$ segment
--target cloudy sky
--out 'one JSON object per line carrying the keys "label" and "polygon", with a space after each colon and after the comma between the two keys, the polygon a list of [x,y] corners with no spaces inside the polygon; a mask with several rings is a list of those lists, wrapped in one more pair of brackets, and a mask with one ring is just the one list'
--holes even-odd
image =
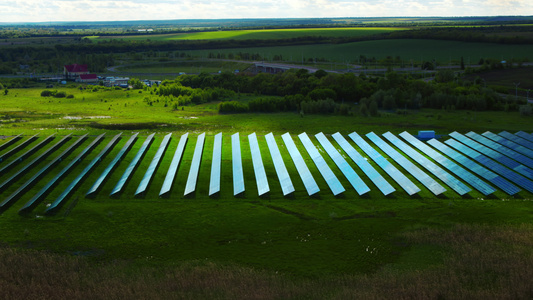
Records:
{"label": "cloudy sky", "polygon": [[370,1],[356,0],[352,1],[340,0],[263,0],[255,1],[243,0],[85,0],[0,0],[0,22],[38,22],[61,21],[104,21],[127,20],[201,19],[246,18],[298,18],[321,17],[380,17],[403,16],[486,16],[509,15],[533,15],[533,0],[378,0]]}

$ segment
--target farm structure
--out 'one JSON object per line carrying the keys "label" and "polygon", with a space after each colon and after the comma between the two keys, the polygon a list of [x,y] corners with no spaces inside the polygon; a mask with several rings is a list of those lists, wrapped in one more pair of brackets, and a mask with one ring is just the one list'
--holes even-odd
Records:
{"label": "farm structure", "polygon": [[[78,192],[88,198],[107,199],[111,196],[122,197],[153,198],[154,191],[160,191],[155,198],[182,199],[205,194],[211,196],[260,197],[280,192],[284,197],[329,196],[346,198],[346,193],[355,197],[379,197],[405,193],[409,196],[420,194],[463,198],[478,194],[484,196],[500,193],[512,196],[521,193],[533,193],[533,172],[531,168],[533,147],[516,143],[527,133],[513,134],[505,132],[498,134],[487,132],[480,134],[451,132],[445,141],[420,139],[405,131],[397,135],[389,132],[379,135],[372,132],[362,136],[354,132],[347,135],[352,142],[338,132],[331,135],[321,133],[311,136],[301,132],[296,140],[288,133],[283,134],[279,145],[272,133],[262,136],[254,133],[241,137],[238,132],[232,135],[229,144],[224,144],[222,133],[211,136],[202,133],[197,135],[193,152],[188,145],[189,133],[182,134],[169,165],[164,163],[166,150],[172,143],[172,132],[162,137],[150,133],[134,153],[130,153],[137,141],[138,133],[131,135],[120,149],[114,150],[122,136],[118,134],[111,138],[97,154],[93,153],[107,137],[104,133],[96,137],[82,135],[70,141],[74,135],[68,135],[45,149],[54,136],[43,137],[19,135],[8,139],[0,153],[0,168],[6,170],[0,183],[0,212],[17,205],[21,197],[27,203],[18,207],[19,213],[26,214],[41,208],[43,214],[54,214]],[[39,143],[15,159],[14,154],[41,138]],[[17,169],[15,163],[34,156],[33,160]],[[160,140],[158,149],[149,149],[154,140]],[[55,191],[61,194],[54,199],[47,199]],[[252,180],[256,182],[246,190],[245,183]],[[103,192],[105,186],[113,191],[109,196]],[[109,162],[105,161],[106,154],[114,152]],[[87,140],[91,141],[87,147],[79,147]],[[66,175],[71,172],[76,174],[72,180]],[[68,157],[73,153],[78,153],[74,160]],[[83,183],[86,178],[93,178],[89,182]],[[61,154],[54,156],[62,148]],[[161,163],[166,167],[158,168]]]}

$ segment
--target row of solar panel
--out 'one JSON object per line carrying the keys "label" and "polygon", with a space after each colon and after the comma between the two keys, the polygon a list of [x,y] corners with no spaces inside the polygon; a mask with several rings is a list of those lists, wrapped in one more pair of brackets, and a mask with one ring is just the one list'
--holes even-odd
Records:
{"label": "row of solar panel", "polygon": [[[498,135],[488,132],[481,135],[471,132],[464,135],[454,132],[446,143],[464,154],[459,153],[434,139],[426,142],[452,159],[446,157],[404,131],[400,136],[410,144],[485,195],[495,192],[494,188],[467,170],[470,170],[512,195],[520,191],[513,183],[533,193],[533,170],[528,167],[533,166],[533,143],[527,140],[529,134],[520,132],[515,135],[503,132]],[[468,193],[471,189],[452,175],[392,134],[388,132],[382,135],[409,157],[461,195]],[[443,193],[446,189],[399,152],[373,133],[368,133],[367,137],[398,164],[436,195]],[[348,136],[411,196],[421,190],[358,135],[354,132]],[[359,195],[367,193],[370,189],[322,132],[314,136]],[[341,133],[334,133],[333,137],[340,146],[386,196],[396,190],[345,140]],[[298,137],[334,195],[342,194],[346,190],[305,132]],[[319,188],[290,135],[286,133],[282,138],[309,195],[317,194]],[[61,179],[103,139],[101,135],[33,197],[20,211],[25,212],[31,211]],[[273,135],[268,133],[265,137],[284,196],[294,192],[293,185]],[[259,197],[270,191],[256,135],[252,133],[248,136]],[[121,135],[117,135],[48,208],[47,212],[55,212],[81,181],[114,146]],[[48,171],[54,165],[76,148],[87,136],[82,137],[1,203],[0,210],[6,209]],[[234,196],[245,192],[239,133],[232,135],[232,156]],[[215,135],[211,172],[209,196],[220,192],[222,133]],[[205,138],[205,134],[200,134],[197,141],[185,190],[184,196],[192,194],[196,189]],[[135,196],[144,195],[169,143],[172,134],[168,134],[164,138],[136,191]],[[184,134],[181,138],[161,189],[160,196],[167,196],[170,191],[188,139],[188,134]],[[145,141],[117,183],[110,195],[119,194],[155,138],[153,133]],[[136,133],[129,140],[88,191],[87,197],[94,196],[106,178],[132,146],[137,137]],[[24,167],[0,185],[0,192],[66,142],[71,136],[67,136]],[[50,136],[28,151],[2,168],[6,170],[36,152],[54,137]],[[0,162],[33,142],[37,137],[33,136],[0,156]],[[1,145],[4,150],[21,138],[20,135]],[[468,156],[482,165],[480,165],[464,156]],[[467,168],[461,168],[454,160]]]}

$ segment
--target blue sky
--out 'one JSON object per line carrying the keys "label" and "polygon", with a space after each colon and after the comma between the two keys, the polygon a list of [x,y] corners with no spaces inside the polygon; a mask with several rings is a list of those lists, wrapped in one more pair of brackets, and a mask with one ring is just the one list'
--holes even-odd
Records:
{"label": "blue sky", "polygon": [[299,18],[322,17],[386,17],[409,16],[486,16],[509,15],[533,15],[533,0],[385,0],[367,1],[357,0],[353,1],[341,0],[263,0],[259,1],[241,0],[130,0],[19,0],[0,0],[0,22],[37,22],[60,21],[106,21],[129,20],[199,19],[250,18]]}

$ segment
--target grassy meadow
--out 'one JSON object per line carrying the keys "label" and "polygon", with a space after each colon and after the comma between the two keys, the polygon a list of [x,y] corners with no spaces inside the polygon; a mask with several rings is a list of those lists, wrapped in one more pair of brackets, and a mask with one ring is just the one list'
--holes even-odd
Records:
{"label": "grassy meadow", "polygon": [[[406,116],[383,112],[380,117],[280,114],[218,114],[215,103],[173,109],[148,91],[99,90],[94,92],[71,86],[55,88],[75,96],[71,99],[40,97],[43,88],[13,89],[0,97],[1,135],[24,134],[23,140],[39,132],[38,142],[51,134],[57,134],[56,139],[32,156],[37,156],[69,132],[75,135],[69,142],[0,194],[3,200],[81,135],[87,133],[90,137],[0,216],[0,279],[0,286],[6,299],[38,297],[53,298],[117,298],[280,299],[377,299],[388,298],[403,299],[454,298],[527,298],[533,288],[529,280],[533,264],[531,215],[533,211],[532,194],[523,191],[511,198],[500,191],[487,198],[475,190],[462,198],[451,190],[438,197],[411,178],[423,191],[411,198],[375,164],[370,162],[397,190],[385,198],[364,174],[360,174],[372,191],[360,197],[328,156],[324,157],[347,191],[342,196],[334,197],[296,135],[305,131],[325,155],[314,136],[317,132],[347,134],[355,130],[358,134],[408,131],[415,135],[418,130],[433,129],[439,134],[460,131],[491,132],[528,130],[529,118],[520,117],[518,112],[478,112],[427,110],[411,111]],[[107,137],[29,214],[20,216],[17,211],[56,174],[84,149],[96,135],[104,132]],[[69,198],[56,216],[43,216],[44,210],[119,131],[123,133],[122,139]],[[289,131],[321,189],[318,196],[309,198],[280,136]],[[264,136],[273,132],[296,190],[292,197],[283,197]],[[247,135],[256,131],[271,191],[267,197],[258,197]],[[85,193],[134,132],[140,132],[139,138],[93,200],[85,198]],[[246,192],[240,197],[233,197],[230,134],[240,133]],[[213,198],[207,197],[214,135],[223,132],[221,194]],[[158,198],[159,190],[181,135],[189,131],[189,139],[169,198]],[[122,193],[116,199],[108,196],[147,136],[156,131],[154,141]],[[163,138],[169,131],[174,134],[144,198],[134,198],[134,193]],[[196,193],[191,198],[183,196],[197,135],[207,133]],[[0,176],[2,182],[15,172],[18,167]],[[0,163],[0,167],[17,158],[17,154]]]}

